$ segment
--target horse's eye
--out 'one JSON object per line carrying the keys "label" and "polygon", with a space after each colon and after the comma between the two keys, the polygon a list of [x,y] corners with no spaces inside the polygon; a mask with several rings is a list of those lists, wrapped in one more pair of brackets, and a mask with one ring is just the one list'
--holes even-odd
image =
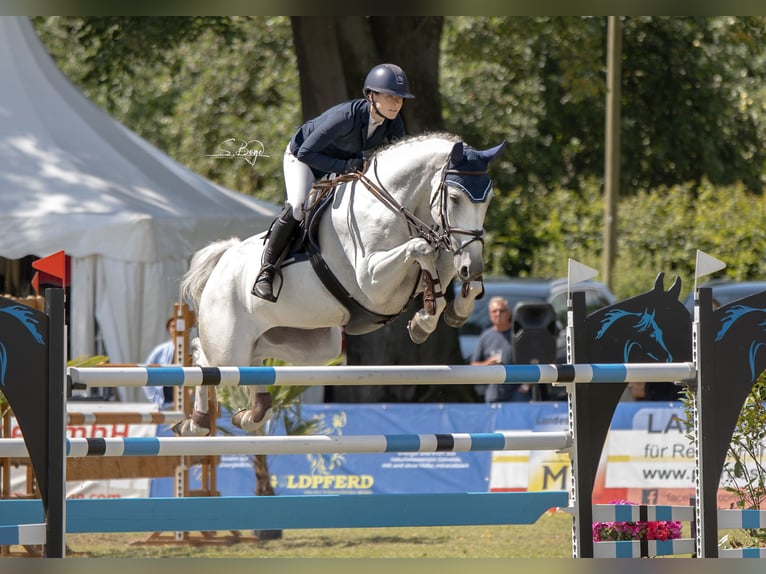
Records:
{"label": "horse's eye", "polygon": [[449,200],[450,204],[455,205],[457,205],[460,201],[460,194],[458,193],[450,193],[449,196]]}

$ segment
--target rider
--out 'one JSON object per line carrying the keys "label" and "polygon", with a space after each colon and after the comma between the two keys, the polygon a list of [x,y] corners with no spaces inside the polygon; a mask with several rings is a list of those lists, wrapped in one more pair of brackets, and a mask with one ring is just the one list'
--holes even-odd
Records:
{"label": "rider", "polygon": [[272,224],[266,237],[267,242],[262,255],[261,268],[252,289],[252,294],[268,301],[276,301],[272,285],[278,261],[289,245],[303,217],[304,203],[315,181],[336,174],[351,173],[364,170],[363,151],[377,147],[386,140],[394,141],[405,136],[404,122],[399,115],[405,98],[415,98],[410,92],[407,76],[399,66],[387,63],[375,66],[367,74],[363,89],[364,98],[351,100],[334,106],[315,118],[304,123],[292,138],[285,151],[283,164],[287,201],[281,214]]}

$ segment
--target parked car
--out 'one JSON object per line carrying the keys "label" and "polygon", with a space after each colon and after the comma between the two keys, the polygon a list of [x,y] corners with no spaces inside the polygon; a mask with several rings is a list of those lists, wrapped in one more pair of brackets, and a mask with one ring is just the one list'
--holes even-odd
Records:
{"label": "parked car", "polygon": [[[459,330],[459,337],[461,352],[465,361],[469,362],[476,346],[480,334],[491,325],[488,313],[488,302],[494,296],[502,296],[506,298],[512,311],[518,303],[550,303],[556,315],[561,329],[557,346],[557,361],[562,362],[566,361],[566,344],[564,328],[567,321],[567,278],[549,279],[490,277],[484,280],[485,293],[482,299],[477,300],[472,313],[468,320]],[[585,281],[574,286],[574,291],[584,291],[588,313],[614,303],[616,299],[605,284],[595,281]],[[461,288],[459,283],[455,285],[456,292]]]}
{"label": "parked car", "polygon": [[[766,290],[766,280],[744,281],[738,282],[727,279],[714,279],[698,285],[698,287],[708,287],[712,288],[712,294],[714,299],[721,305],[725,305],[734,301]],[[692,315],[694,311],[694,293],[693,291],[688,294],[684,300],[684,304]]]}

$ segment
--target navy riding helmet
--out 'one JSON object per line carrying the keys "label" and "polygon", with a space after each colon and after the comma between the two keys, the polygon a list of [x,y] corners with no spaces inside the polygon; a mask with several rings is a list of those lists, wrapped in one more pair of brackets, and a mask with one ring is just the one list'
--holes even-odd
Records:
{"label": "navy riding helmet", "polygon": [[409,85],[407,77],[403,70],[397,65],[388,63],[378,65],[372,68],[367,75],[364,85],[364,93],[366,94],[371,91],[388,94],[405,98],[414,98],[415,96],[409,92]]}

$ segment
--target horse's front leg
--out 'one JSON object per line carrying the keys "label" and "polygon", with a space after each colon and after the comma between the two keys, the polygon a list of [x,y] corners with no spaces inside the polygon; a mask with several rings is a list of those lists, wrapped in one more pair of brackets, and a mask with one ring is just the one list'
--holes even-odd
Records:
{"label": "horse's front leg", "polygon": [[460,294],[456,296],[454,300],[450,302],[444,312],[444,321],[448,326],[456,328],[463,326],[470,316],[473,310],[475,301],[484,291],[483,281],[472,281],[463,284]]}
{"label": "horse's front leg", "polygon": [[412,341],[417,344],[423,343],[437,327],[439,317],[442,313],[447,305],[443,296],[435,299],[435,313],[431,313],[426,309],[421,309],[412,317],[407,326],[408,332]]}
{"label": "horse's front leg", "polygon": [[437,278],[436,251],[427,241],[421,238],[414,238],[397,247],[386,251],[373,252],[367,259],[364,265],[358,267],[356,273],[358,284],[365,294],[375,306],[384,307],[391,302],[391,295],[409,286],[403,284],[413,269],[411,265],[416,264],[423,270],[428,272],[432,277]]}

